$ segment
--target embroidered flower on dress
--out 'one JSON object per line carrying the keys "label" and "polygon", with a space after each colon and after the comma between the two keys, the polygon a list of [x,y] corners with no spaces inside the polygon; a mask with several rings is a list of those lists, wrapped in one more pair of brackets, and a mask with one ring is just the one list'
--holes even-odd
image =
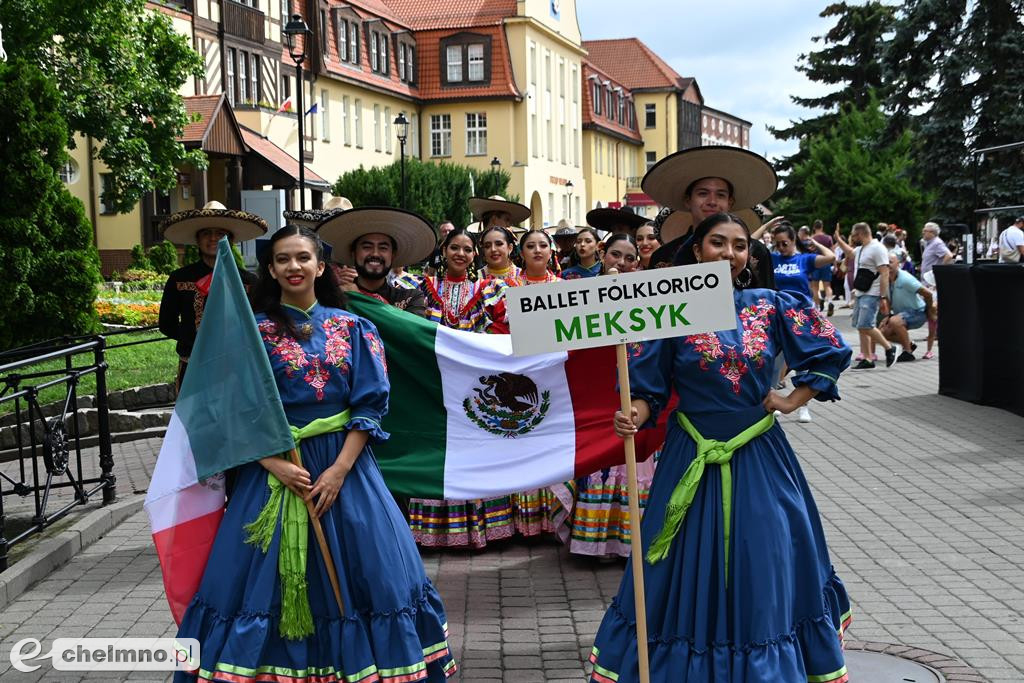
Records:
{"label": "embroidered flower on dress", "polygon": [[[776,311],[775,306],[769,303],[764,299],[759,299],[757,303],[744,308],[739,315],[743,329],[742,335],[743,347],[743,355],[756,362],[758,368],[763,367],[765,361],[764,354],[767,348],[768,334],[768,329],[770,322]],[[738,392],[738,386],[733,388]]]}
{"label": "embroidered flower on dress", "polygon": [[318,355],[311,356],[311,365],[304,378],[305,382],[315,389],[317,400],[323,400],[324,394],[324,390],[330,378],[329,370],[322,365]]}
{"label": "embroidered flower on dress", "polygon": [[338,367],[342,374],[347,374],[349,369],[349,359],[351,355],[351,329],[356,324],[354,319],[342,316],[333,316],[320,324],[326,333],[325,350],[325,362]]}
{"label": "embroidered flower on dress", "polygon": [[295,339],[279,334],[279,329],[277,324],[270,320],[264,320],[257,324],[263,339],[271,347],[270,355],[279,357],[285,365],[286,376],[290,378],[309,364],[305,351]]}
{"label": "embroidered flower on dress", "polygon": [[698,364],[702,370],[708,370],[708,364],[719,358],[724,357],[721,342],[717,335],[712,332],[686,336],[685,341],[693,345],[697,351],[702,357]]}
{"label": "embroidered flower on dress", "polygon": [[386,374],[388,369],[387,362],[383,345],[379,337],[375,334],[371,332],[367,332],[362,335],[368,344],[371,355],[380,363]]}
{"label": "embroidered flower on dress", "polygon": [[721,375],[732,383],[732,389],[735,394],[740,394],[740,382],[743,376],[748,373],[748,368],[737,352],[734,348],[730,348],[727,354],[727,357],[719,371]]}
{"label": "embroidered flower on dress", "polygon": [[813,320],[811,328],[811,334],[828,340],[832,346],[839,348],[841,344],[837,330],[827,317],[826,317],[816,310],[812,310],[812,316]]}
{"label": "embroidered flower on dress", "polygon": [[635,358],[640,356],[642,354],[644,347],[643,343],[637,342],[634,342],[627,344],[627,350],[629,357]]}

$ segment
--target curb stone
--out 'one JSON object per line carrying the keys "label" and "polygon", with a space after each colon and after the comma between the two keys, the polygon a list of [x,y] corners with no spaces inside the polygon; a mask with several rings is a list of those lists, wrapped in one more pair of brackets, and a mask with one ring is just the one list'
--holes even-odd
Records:
{"label": "curb stone", "polygon": [[50,573],[71,560],[79,551],[93,543],[129,517],[141,510],[144,499],[144,495],[129,495],[123,499],[90,512],[70,527],[52,538],[44,540],[33,550],[0,574],[0,610],[13,602],[33,584],[47,577]]}

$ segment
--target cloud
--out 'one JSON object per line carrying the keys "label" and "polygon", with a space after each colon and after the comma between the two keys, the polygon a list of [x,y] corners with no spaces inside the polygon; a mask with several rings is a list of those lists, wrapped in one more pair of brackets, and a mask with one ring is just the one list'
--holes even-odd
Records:
{"label": "cloud", "polygon": [[629,21],[622,21],[620,0],[580,0],[576,7],[584,39],[638,37],[682,75],[695,77],[708,106],[728,112],[751,122],[751,150],[774,157],[794,153],[798,141],[778,141],[766,130],[768,125],[784,127],[792,120],[813,116],[814,112],[792,103],[790,96],[821,96],[831,88],[810,81],[795,68],[800,55],[821,47],[811,39],[828,31],[832,22],[817,16],[824,4],[802,0],[778,0],[769,4],[735,0],[684,4],[665,0],[647,0],[630,4]]}

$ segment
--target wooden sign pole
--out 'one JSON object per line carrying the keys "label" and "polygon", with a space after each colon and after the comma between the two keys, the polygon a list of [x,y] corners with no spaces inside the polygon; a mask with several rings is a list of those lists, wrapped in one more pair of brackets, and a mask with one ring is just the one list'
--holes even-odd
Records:
{"label": "wooden sign pole", "polygon": [[[634,591],[639,673],[639,683],[650,683],[647,625],[644,582],[644,564],[640,524],[640,513],[636,458],[634,436],[629,436],[624,439],[627,471],[631,540],[631,556]],[[625,344],[618,344],[616,348],[617,354],[617,364],[621,410],[627,416],[631,414],[631,407],[627,351]]]}
{"label": "wooden sign pole", "polygon": [[[320,521],[315,512],[314,503],[310,500],[305,501],[307,511],[314,530],[315,535],[319,545],[326,569],[341,616],[344,616],[345,612],[340,590],[339,580]],[[293,463],[302,468],[302,464],[297,450],[292,448],[289,455]]]}

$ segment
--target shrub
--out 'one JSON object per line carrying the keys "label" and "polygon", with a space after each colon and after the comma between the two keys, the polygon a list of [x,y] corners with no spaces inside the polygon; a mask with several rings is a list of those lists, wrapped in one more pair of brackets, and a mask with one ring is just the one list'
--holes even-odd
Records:
{"label": "shrub", "polygon": [[141,244],[137,244],[132,247],[131,252],[132,264],[131,268],[136,269],[153,270],[153,266]]}
{"label": "shrub", "polygon": [[153,269],[162,274],[168,275],[178,268],[178,255],[176,247],[169,241],[165,240],[150,248],[147,255]]}

